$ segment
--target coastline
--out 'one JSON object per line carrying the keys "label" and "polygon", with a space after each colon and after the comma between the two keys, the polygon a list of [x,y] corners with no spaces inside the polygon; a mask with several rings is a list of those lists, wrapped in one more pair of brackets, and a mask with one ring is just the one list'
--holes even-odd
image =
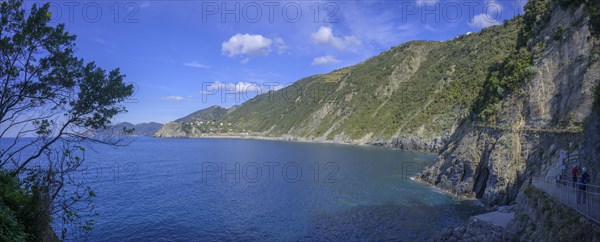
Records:
{"label": "coastline", "polygon": [[[436,233],[431,235],[430,240],[435,241],[445,237],[449,238],[452,232],[448,235],[449,231],[454,231],[458,229],[467,227],[474,231],[473,227],[486,238],[493,238],[488,234],[494,234],[502,230],[493,225],[488,221],[474,222],[476,217],[499,211],[500,207],[491,207],[487,206],[478,199],[474,197],[465,196],[454,193],[450,190],[443,189],[432,184],[419,179],[417,173],[409,178],[411,181],[422,184],[428,187],[431,191],[447,195],[451,197],[458,202],[467,202],[481,208],[482,212],[469,217],[466,221],[457,226],[449,226]],[[325,144],[332,144],[379,148],[391,150],[400,150],[408,152],[417,152],[426,153],[434,155],[439,155],[437,151],[435,152],[419,150],[409,150],[388,146],[369,143],[347,142],[332,140],[324,140],[308,139],[293,137],[274,137],[255,135],[207,135],[195,137],[160,137],[152,136],[156,138],[174,139],[178,138],[189,139],[232,139],[255,140],[280,141],[302,143]],[[435,160],[430,161],[435,163]]]}
{"label": "coastline", "polygon": [[[379,141],[375,142],[371,141],[367,142],[345,141],[308,138],[303,138],[292,136],[275,136],[253,135],[227,134],[225,135],[212,135],[190,136],[170,136],[168,137],[155,135],[150,137],[165,139],[176,138],[199,139],[239,139],[262,140],[283,141],[304,143],[329,144],[350,145],[368,147],[378,147],[393,150],[400,150],[410,152],[419,152],[439,155],[439,148],[431,148],[430,145],[425,145],[416,142],[412,142],[409,144],[403,143],[398,145],[388,141]],[[439,138],[440,141],[445,139]],[[405,148],[407,147],[414,147],[412,148]]]}
{"label": "coastline", "polygon": [[[236,139],[257,140],[280,141],[303,143],[324,144],[330,144],[345,145],[367,147],[373,147],[391,150],[399,150],[409,152],[420,152],[435,155],[439,155],[439,151],[434,152],[426,150],[419,150],[405,149],[371,143],[348,142],[332,140],[325,140],[311,139],[292,137],[278,137],[255,135],[203,135],[205,136],[183,137],[163,137],[151,136],[155,138],[166,139],[174,139],[178,138],[189,139]],[[491,208],[480,202],[480,200],[474,197],[466,196],[457,194],[449,190],[438,187],[419,178],[417,175],[410,177],[412,181],[429,186],[432,190],[449,195],[460,201],[472,201],[484,207]],[[431,162],[435,162],[435,160],[431,160]]]}
{"label": "coastline", "polygon": [[[178,138],[189,139],[234,139],[257,140],[282,141],[302,143],[325,144],[332,144],[367,147],[374,147],[392,150],[399,150],[409,152],[417,152],[426,153],[434,155],[438,155],[440,153],[424,150],[410,150],[370,143],[347,142],[332,140],[321,140],[292,137],[277,137],[254,135],[204,135],[206,136],[190,137],[163,137],[151,136],[155,138],[166,139],[174,139]],[[457,194],[449,190],[443,189],[432,184],[419,179],[417,175],[410,177],[412,181],[429,186],[432,190],[449,195],[460,201],[471,201],[483,207],[488,208],[476,198]],[[435,160],[430,161],[435,163]]]}
{"label": "coastline", "polygon": [[479,205],[486,208],[490,208],[482,203],[480,200],[474,197],[465,196],[463,195],[459,195],[450,191],[436,186],[430,183],[424,181],[420,179],[416,176],[412,176],[414,177],[410,177],[411,180],[428,186],[431,187],[432,190],[440,192],[451,196],[458,200],[463,201],[471,201],[475,202]]}

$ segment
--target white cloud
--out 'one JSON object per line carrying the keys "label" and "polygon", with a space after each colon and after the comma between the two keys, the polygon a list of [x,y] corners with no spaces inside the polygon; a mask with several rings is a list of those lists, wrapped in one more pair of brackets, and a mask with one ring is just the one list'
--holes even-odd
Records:
{"label": "white cloud", "polygon": [[210,66],[205,65],[198,62],[199,61],[194,60],[194,61],[183,63],[184,66],[195,68],[210,68]]}
{"label": "white cloud", "polygon": [[474,16],[470,21],[469,25],[474,28],[484,28],[492,26],[501,24],[502,23],[496,19],[502,16],[503,5],[496,0],[486,0],[484,3],[484,8],[485,12]]}
{"label": "white cloud", "polygon": [[185,98],[181,96],[168,96],[160,98],[164,100],[178,102],[184,100]]}
{"label": "white cloud", "polygon": [[469,25],[474,28],[485,28],[490,26],[497,25],[501,24],[502,23],[494,18],[494,17],[487,13],[483,13],[472,17],[474,18],[470,21]]}
{"label": "white cloud", "polygon": [[219,91],[235,92],[237,93],[242,92],[246,92],[250,91],[255,92],[260,90],[260,86],[258,84],[250,82],[225,83],[219,81],[215,81],[205,89],[210,92]]}
{"label": "white cloud", "polygon": [[98,44],[107,46],[112,47],[115,45],[114,43],[105,39],[97,37],[92,37],[94,38],[90,38],[91,41]]}
{"label": "white cloud", "polygon": [[425,24],[423,27],[423,29],[427,30],[431,32],[437,32],[440,31],[436,28],[435,28],[429,24]]}
{"label": "white cloud", "polygon": [[340,11],[351,33],[355,33],[357,38],[361,40],[361,48],[357,48],[363,55],[363,59],[380,53],[380,49],[386,49],[400,44],[410,40],[420,39],[419,34],[427,30],[423,28],[423,24],[407,22],[402,23],[398,21],[398,12],[394,9],[376,9],[364,7],[362,2],[348,1],[344,7],[344,11]]}
{"label": "white cloud", "polygon": [[312,40],[318,44],[330,45],[338,49],[346,49],[347,47],[360,45],[361,43],[357,37],[353,36],[348,36],[338,37],[333,34],[333,28],[321,26],[317,32],[311,34]]}
{"label": "white cloud", "polygon": [[488,15],[492,16],[496,15],[497,16],[501,15],[503,10],[502,4],[495,0],[488,0],[484,2],[484,7],[487,12]]}
{"label": "white cloud", "polygon": [[284,54],[288,48],[288,47],[285,43],[285,42],[282,38],[278,37],[274,39],[275,45],[276,49],[277,47],[278,54]]}
{"label": "white cloud", "polygon": [[222,43],[222,52],[230,57],[238,55],[260,55],[267,56],[271,51],[270,47],[273,42],[274,41],[261,35],[241,34],[238,33],[230,38],[228,41]]}
{"label": "white cloud", "polygon": [[330,55],[324,55],[326,56],[322,56],[314,58],[311,64],[312,65],[320,65],[335,64],[340,62],[340,60],[336,59],[334,56]]}
{"label": "white cloud", "polygon": [[429,5],[433,5],[439,2],[439,0],[416,0],[415,3],[420,6],[421,5],[425,4]]}

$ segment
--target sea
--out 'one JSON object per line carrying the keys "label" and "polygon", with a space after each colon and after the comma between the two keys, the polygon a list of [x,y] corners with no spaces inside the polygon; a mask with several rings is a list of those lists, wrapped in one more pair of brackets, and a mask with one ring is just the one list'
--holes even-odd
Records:
{"label": "sea", "polygon": [[443,230],[457,226],[484,209],[472,201],[459,199],[412,179],[415,175],[436,158],[435,154],[404,151],[368,146],[225,138],[185,139],[165,139],[146,137],[132,137],[126,146],[116,147],[97,144],[85,151],[85,161],[77,176],[97,195],[92,200],[96,215],[83,215],[82,219],[94,220],[93,229],[83,239],[90,241],[421,241],[430,239]]}

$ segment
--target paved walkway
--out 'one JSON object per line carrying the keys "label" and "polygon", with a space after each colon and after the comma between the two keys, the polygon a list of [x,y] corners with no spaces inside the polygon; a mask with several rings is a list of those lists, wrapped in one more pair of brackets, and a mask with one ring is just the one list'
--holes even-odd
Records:
{"label": "paved walkway", "polygon": [[513,212],[506,213],[497,211],[496,211],[488,213],[474,216],[474,218],[480,220],[489,222],[500,227],[505,228],[514,217],[515,213]]}
{"label": "paved walkway", "polygon": [[[552,179],[534,178],[532,184],[536,187],[542,190],[551,197],[569,207],[575,210],[590,219],[600,224],[600,186],[587,185],[587,190],[583,191],[575,188],[571,182],[564,181],[558,182]],[[580,196],[580,200],[578,204],[578,194]]]}

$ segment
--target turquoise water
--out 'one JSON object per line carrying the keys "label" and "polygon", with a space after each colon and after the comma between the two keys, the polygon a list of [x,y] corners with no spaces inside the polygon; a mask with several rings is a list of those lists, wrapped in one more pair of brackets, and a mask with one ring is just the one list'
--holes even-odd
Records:
{"label": "turquoise water", "polygon": [[389,150],[379,148],[329,144],[320,144],[234,139],[171,139],[135,138],[129,146],[120,148],[108,147],[96,147],[97,152],[87,151],[86,156],[87,168],[85,177],[98,196],[93,200],[99,215],[95,217],[96,224],[89,238],[93,241],[186,241],[211,240],[243,241],[247,240],[276,241],[320,240],[354,241],[359,240],[424,240],[447,227],[464,221],[479,208],[469,202],[462,202],[409,179],[427,162],[435,158],[430,154]]}

